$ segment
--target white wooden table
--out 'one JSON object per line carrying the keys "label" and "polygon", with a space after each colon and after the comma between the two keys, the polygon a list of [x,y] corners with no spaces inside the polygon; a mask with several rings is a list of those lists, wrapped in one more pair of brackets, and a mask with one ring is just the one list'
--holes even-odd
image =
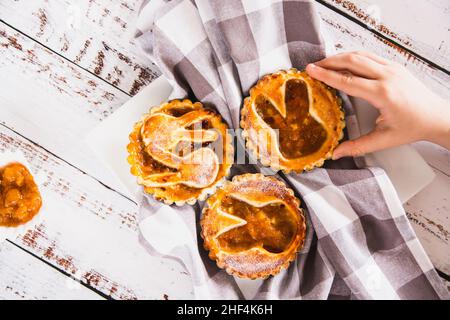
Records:
{"label": "white wooden table", "polygon": [[[43,222],[23,236],[8,240],[0,245],[0,298],[11,299],[79,299],[167,299],[192,298],[192,292],[189,277],[177,263],[168,260],[151,258],[138,243],[137,208],[134,202],[120,194],[115,178],[100,164],[83,140],[84,135],[159,75],[159,71],[145,56],[133,41],[134,25],[142,0],[34,0],[0,0],[0,151],[19,149],[24,153],[35,171],[43,173],[46,179],[42,192],[47,204]],[[450,0],[422,0],[413,2],[406,0],[320,0],[316,7],[338,51],[365,49],[404,64],[433,90],[450,99]],[[450,152],[426,142],[414,145],[434,170],[437,177],[426,189],[405,204],[405,208],[417,234],[441,276],[449,280],[450,270]]]}

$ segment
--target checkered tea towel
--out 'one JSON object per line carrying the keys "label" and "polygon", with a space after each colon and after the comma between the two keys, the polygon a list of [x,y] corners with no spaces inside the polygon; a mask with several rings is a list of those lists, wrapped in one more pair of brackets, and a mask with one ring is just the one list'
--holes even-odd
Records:
{"label": "checkered tea towel", "polygon": [[[447,298],[448,294],[412,229],[402,206],[390,181],[383,170],[376,168],[357,169],[353,161],[328,162],[327,167],[307,173],[278,176],[301,196],[309,224],[306,245],[288,269],[262,282],[252,297],[258,299],[321,299],[344,298],[371,299],[432,299]],[[265,74],[292,67],[303,69],[306,64],[324,58],[325,52],[318,19],[311,1],[277,0],[177,0],[171,1],[153,0],[144,2],[139,18],[137,39],[175,88],[171,98],[191,97],[216,108],[231,127],[239,128],[239,114],[243,99],[259,78]],[[244,297],[234,278],[220,269],[208,258],[199,235],[199,220],[203,203],[178,207],[164,205],[148,197],[142,200],[140,225],[142,242],[152,254],[176,259],[185,266],[192,278],[195,297],[206,299],[236,299]],[[358,135],[357,123],[350,104],[344,96],[348,134],[351,138]],[[232,174],[262,170],[259,166],[235,165]]]}

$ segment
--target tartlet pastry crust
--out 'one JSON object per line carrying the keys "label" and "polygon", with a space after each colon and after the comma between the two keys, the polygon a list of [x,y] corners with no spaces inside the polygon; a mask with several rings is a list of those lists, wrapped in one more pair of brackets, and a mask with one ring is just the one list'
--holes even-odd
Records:
{"label": "tartlet pastry crust", "polygon": [[131,166],[131,173],[137,177],[137,183],[143,186],[146,193],[154,196],[154,198],[167,204],[194,204],[198,200],[205,200],[207,195],[213,192],[228,174],[233,163],[234,151],[232,143],[232,137],[227,132],[228,127],[223,121],[220,115],[210,110],[204,109],[200,102],[194,102],[186,100],[173,100],[153,108],[136,123],[129,137],[129,143],[127,147],[129,155],[127,160]]}
{"label": "tartlet pastry crust", "polygon": [[[333,151],[342,138],[345,125],[341,99],[337,95],[336,91],[323,83],[309,77],[305,71],[301,72],[295,69],[290,69],[267,75],[261,78],[255,86],[251,88],[249,97],[245,98],[243,107],[241,111],[241,126],[243,130],[243,136],[246,141],[246,146],[264,166],[269,166],[275,170],[282,170],[287,173],[292,171],[299,172],[322,166],[325,160],[331,158]],[[275,130],[279,128],[279,140]]]}
{"label": "tartlet pastry crust", "polygon": [[300,200],[296,198],[292,190],[287,188],[284,183],[272,177],[267,177],[261,174],[245,174],[233,177],[232,182],[228,181],[208,199],[201,218],[201,235],[204,240],[204,246],[209,252],[209,257],[216,262],[219,267],[224,269],[230,274],[249,279],[265,278],[278,273],[283,269],[288,267],[289,263],[295,259],[297,253],[303,246],[306,234],[306,226],[304,213],[300,206]]}

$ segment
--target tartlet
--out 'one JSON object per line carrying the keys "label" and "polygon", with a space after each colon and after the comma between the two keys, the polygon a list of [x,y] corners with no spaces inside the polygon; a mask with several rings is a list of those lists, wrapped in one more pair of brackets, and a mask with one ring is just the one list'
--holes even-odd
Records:
{"label": "tartlet", "polygon": [[227,132],[228,127],[219,115],[213,111],[205,109],[200,102],[194,102],[186,100],[173,100],[153,108],[136,123],[129,137],[130,141],[127,148],[129,154],[128,161],[131,166],[131,173],[137,177],[137,183],[143,186],[145,192],[168,204],[174,203],[178,205],[193,204],[198,200],[204,200],[208,194],[213,192],[228,174],[233,163],[233,151],[232,138]]}
{"label": "tartlet", "polygon": [[230,274],[249,279],[265,278],[278,273],[283,269],[288,267],[289,263],[295,259],[297,253],[303,246],[306,234],[305,216],[300,206],[300,201],[294,194],[292,190],[286,187],[284,183],[272,177],[267,177],[261,174],[245,174],[235,177],[216,190],[215,194],[208,198],[200,220],[201,228],[201,235],[204,240],[204,246],[209,252],[209,257],[216,262],[219,267],[224,269]]}
{"label": "tartlet", "polygon": [[243,136],[246,141],[246,146],[264,166],[269,166],[275,170],[282,170],[287,173],[292,171],[299,172],[322,166],[325,160],[331,158],[333,151],[342,138],[345,125],[341,99],[337,95],[336,91],[323,83],[308,76],[306,72],[290,69],[267,75],[261,78],[255,86],[251,88],[249,97],[245,98],[243,107],[241,111],[241,126],[243,130]]}

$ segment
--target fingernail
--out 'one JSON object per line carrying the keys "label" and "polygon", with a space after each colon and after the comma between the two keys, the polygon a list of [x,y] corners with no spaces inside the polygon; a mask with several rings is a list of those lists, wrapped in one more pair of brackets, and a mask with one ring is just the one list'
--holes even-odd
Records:
{"label": "fingernail", "polygon": [[311,63],[306,66],[312,69],[316,68],[317,66],[313,63]]}

